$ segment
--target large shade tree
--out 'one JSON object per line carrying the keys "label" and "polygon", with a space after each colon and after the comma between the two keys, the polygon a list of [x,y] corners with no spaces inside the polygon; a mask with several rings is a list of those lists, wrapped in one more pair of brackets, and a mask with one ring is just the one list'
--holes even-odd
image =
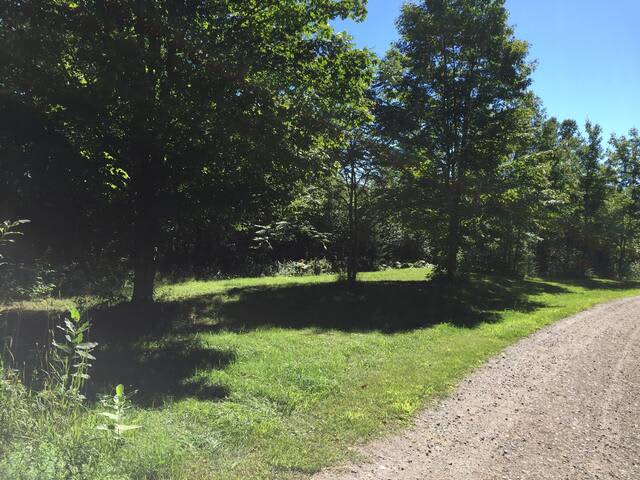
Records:
{"label": "large shade tree", "polygon": [[[15,147],[16,165],[27,154],[44,164],[57,157],[60,177],[72,177],[84,196],[104,203],[94,210],[129,242],[129,256],[135,273],[133,301],[151,301],[162,232],[169,226],[174,230],[186,220],[200,221],[225,208],[237,216],[249,208],[261,208],[284,191],[294,178],[303,174],[323,138],[333,135],[330,109],[335,103],[322,94],[335,72],[340,72],[342,84],[349,85],[351,77],[361,76],[362,67],[349,68],[350,62],[361,60],[347,39],[334,33],[327,22],[336,17],[363,18],[365,0],[301,0],[115,1],[86,0],[72,1],[16,0],[1,3],[0,12],[0,108],[15,113],[26,124],[31,117],[57,150],[34,156],[32,151],[46,147],[33,141]],[[331,91],[333,99],[340,98],[339,84]],[[5,133],[15,127],[3,124]],[[21,171],[15,178],[26,178]]]}
{"label": "large shade tree", "polygon": [[531,65],[527,61],[527,43],[516,39],[508,23],[508,16],[503,0],[425,0],[405,4],[398,22],[401,39],[389,53],[383,67],[380,85],[381,119],[386,125],[385,131],[405,153],[407,175],[418,189],[417,195],[424,200],[423,207],[429,214],[435,257],[439,267],[450,277],[456,276],[466,231],[479,211],[477,201],[481,196],[482,178],[493,173],[512,148],[511,133],[519,128],[519,109],[530,82]]}

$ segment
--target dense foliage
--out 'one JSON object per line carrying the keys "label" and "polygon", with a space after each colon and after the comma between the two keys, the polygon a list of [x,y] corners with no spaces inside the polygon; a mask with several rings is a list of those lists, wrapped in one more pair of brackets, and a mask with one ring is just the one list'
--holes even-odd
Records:
{"label": "dense foliage", "polygon": [[634,275],[640,249],[640,139],[637,129],[606,142],[598,125],[546,117],[541,102],[529,90],[531,68],[527,43],[514,37],[503,0],[425,0],[404,6],[398,22],[400,38],[381,62],[330,27],[332,18],[364,18],[365,0],[172,1],[15,1],[3,1],[0,11],[0,218],[30,218],[20,245],[6,247],[3,279],[5,295],[25,296],[50,293],[54,285],[65,293],[104,288],[114,292],[131,279],[134,301],[151,300],[156,276],[199,276],[340,270],[353,282],[359,270],[418,260],[430,262],[451,278],[469,271],[492,271],[512,274],[595,275],[622,277]]}

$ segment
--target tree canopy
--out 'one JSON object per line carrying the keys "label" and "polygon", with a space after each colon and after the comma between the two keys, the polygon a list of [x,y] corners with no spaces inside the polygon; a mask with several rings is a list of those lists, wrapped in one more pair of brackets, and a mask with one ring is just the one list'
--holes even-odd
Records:
{"label": "tree canopy", "polygon": [[0,5],[0,219],[29,218],[22,243],[9,249],[14,270],[31,269],[35,279],[50,271],[57,287],[70,290],[96,284],[87,277],[124,283],[132,273],[134,302],[151,301],[156,276],[260,274],[285,261],[321,261],[354,282],[359,270],[403,262],[428,261],[451,280],[471,270],[526,274],[630,276],[639,259],[640,142],[637,129],[606,141],[598,124],[548,118],[541,100],[530,91],[531,64],[526,41],[515,38],[503,0],[425,0],[405,4],[397,22],[400,38],[381,61],[330,26],[334,18],[364,19],[365,0],[172,1],[12,1]]}

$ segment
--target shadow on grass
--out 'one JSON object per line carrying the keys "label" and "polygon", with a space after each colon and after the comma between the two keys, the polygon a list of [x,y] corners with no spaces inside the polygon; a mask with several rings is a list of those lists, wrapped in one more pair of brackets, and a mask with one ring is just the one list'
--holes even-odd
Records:
{"label": "shadow on grass", "polygon": [[233,289],[225,293],[229,297],[223,302],[211,302],[211,297],[203,297],[181,302],[188,312],[184,317],[194,319],[174,326],[180,333],[213,332],[221,330],[244,331],[265,327],[332,329],[350,332],[378,331],[390,334],[434,325],[440,323],[449,323],[460,327],[471,328],[479,323],[497,321],[502,310],[531,311],[544,306],[529,296],[544,293],[560,293],[568,291],[562,287],[533,281],[498,278],[478,278],[453,284],[433,281],[395,281],[361,282],[352,290],[342,283],[291,286],[271,288],[255,288]]}
{"label": "shadow on grass", "polygon": [[[466,328],[472,328],[481,323],[498,321],[503,310],[530,312],[546,306],[530,297],[544,293],[557,294],[569,291],[562,286],[536,281],[491,277],[474,278],[454,284],[432,281],[389,281],[361,282],[352,290],[342,283],[239,288],[179,301],[161,301],[143,308],[127,304],[94,308],[89,314],[93,321],[92,339],[100,343],[91,382],[98,391],[105,391],[120,383],[139,390],[136,401],[145,406],[161,406],[165,400],[190,397],[215,401],[229,396],[228,388],[223,385],[213,385],[201,379],[198,373],[226,367],[236,359],[234,351],[213,349],[199,342],[197,332],[215,333],[222,331],[247,332],[258,328],[273,327],[298,329],[309,328],[320,331],[333,329],[348,332],[379,332],[390,334],[447,323]],[[38,341],[42,345],[48,342],[46,333],[54,323],[51,317],[41,312],[19,312],[0,318],[0,328],[2,322],[19,327],[19,335],[13,335],[21,345]],[[562,278],[561,283],[592,289],[623,289],[633,285],[590,279],[568,281]],[[12,360],[19,366],[36,360],[28,356],[34,352],[20,346],[20,353]]]}
{"label": "shadow on grass", "polygon": [[156,341],[156,335],[139,338],[131,337],[132,342],[123,342],[104,334],[97,334],[96,339],[102,343],[96,354],[98,359],[92,372],[94,383],[94,389],[103,391],[117,384],[121,383],[138,390],[135,398],[136,402],[146,407],[161,406],[167,400],[172,399],[176,400],[188,397],[212,401],[224,399],[229,395],[229,388],[220,384],[212,384],[193,376],[200,372],[205,372],[214,369],[223,369],[235,360],[235,352],[228,350],[221,350],[202,346],[195,339],[176,339],[170,337]]}
{"label": "shadow on grass", "polygon": [[[194,376],[200,371],[205,372],[214,369],[223,369],[235,360],[235,353],[230,350],[215,349],[204,346],[191,336],[177,336],[172,333],[171,323],[178,320],[180,310],[177,306],[158,303],[148,306],[141,310],[128,304],[122,304],[111,307],[96,308],[89,312],[93,325],[88,339],[98,342],[98,347],[93,353],[97,357],[91,370],[89,398],[96,398],[96,394],[111,392],[115,385],[122,383],[130,390],[138,390],[134,401],[145,407],[161,406],[166,400],[190,397],[213,401],[225,398],[230,393],[225,385],[211,384]],[[7,365],[20,370],[25,383],[36,389],[40,388],[43,376],[38,374],[46,365],[46,346],[51,345],[51,332],[55,332],[55,326],[63,321],[65,315],[31,311],[21,311],[3,315],[0,319],[0,338],[10,338],[10,344],[0,348]]]}
{"label": "shadow on grass", "polygon": [[148,407],[158,406],[170,399],[176,400],[188,397],[214,401],[226,398],[229,393],[228,387],[218,384],[211,384],[195,376],[200,372],[223,369],[236,359],[235,351],[216,349],[202,344],[192,335],[176,335],[174,325],[183,322],[183,307],[179,304],[158,303],[142,306],[125,303],[114,306],[94,309],[90,313],[93,320],[92,334],[95,341],[99,342],[98,359],[92,374],[96,385],[102,389],[121,383],[137,389],[136,402]]}
{"label": "shadow on grass", "polygon": [[551,282],[553,281],[565,284],[565,285],[584,288],[588,290],[620,290],[631,289],[640,287],[640,282],[632,281],[618,281],[595,278],[569,278],[557,277],[555,278],[546,278],[544,279]]}

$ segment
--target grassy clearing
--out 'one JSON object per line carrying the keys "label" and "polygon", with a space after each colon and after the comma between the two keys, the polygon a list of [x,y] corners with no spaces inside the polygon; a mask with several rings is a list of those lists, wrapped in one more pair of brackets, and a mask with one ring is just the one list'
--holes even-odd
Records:
{"label": "grassy clearing", "polygon": [[[144,425],[125,446],[109,453],[97,446],[90,474],[69,478],[272,479],[302,478],[324,466],[345,460],[352,446],[390,428],[401,427],[425,403],[449,392],[464,375],[512,342],[552,322],[606,300],[640,294],[638,287],[605,281],[560,282],[477,277],[455,287],[427,281],[428,269],[403,269],[366,274],[355,292],[349,292],[331,276],[245,279],[205,282],[189,282],[161,287],[156,307],[139,312],[126,305],[94,310],[94,334],[101,343],[94,373],[96,383],[103,387],[122,382],[140,389],[132,422]],[[0,454],[0,478],[49,478],[16,474],[26,463],[47,464],[54,443],[61,463],[74,449],[74,442],[90,442],[97,419],[93,409],[71,423],[64,440],[47,437],[46,441],[14,439]],[[66,438],[77,429],[76,439]]]}

